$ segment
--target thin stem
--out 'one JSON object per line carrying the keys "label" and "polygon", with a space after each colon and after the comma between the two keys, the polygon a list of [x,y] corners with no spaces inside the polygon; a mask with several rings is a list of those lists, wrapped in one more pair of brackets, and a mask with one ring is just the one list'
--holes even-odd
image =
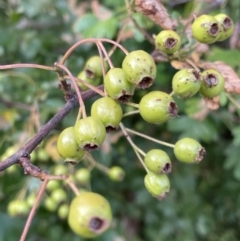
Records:
{"label": "thin stem", "polygon": [[70,178],[68,178],[64,181],[66,181],[68,185],[72,190],[77,197],[80,193],[80,192],[77,187],[74,183]]}
{"label": "thin stem", "polygon": [[[81,79],[74,77],[75,81],[80,82],[86,86],[90,89],[102,96],[104,96],[104,92],[100,89],[85,81]],[[63,77],[68,78],[70,77],[66,75],[66,76]]]}
{"label": "thin stem", "polygon": [[139,154],[140,152],[143,156],[144,155],[146,154],[136,146],[129,135],[128,136],[127,129],[123,124],[124,123],[120,123],[119,125],[123,132],[126,138],[132,147],[138,158],[143,166],[148,173],[149,171],[146,166],[143,160]]}
{"label": "thin stem", "polygon": [[63,57],[60,62],[60,64],[64,64],[66,60],[74,50],[75,49],[79,46],[86,43],[96,43],[100,41],[103,42],[113,43],[112,44],[117,46],[118,47],[119,47],[127,56],[128,52],[123,46],[116,42],[112,40],[103,38],[99,39],[95,38],[87,38],[89,39],[84,39],[79,41],[72,46],[68,50]]}
{"label": "thin stem", "polygon": [[133,110],[135,111],[130,111],[124,114],[123,113],[123,117],[126,117],[132,115],[140,113],[139,112],[139,110]]}
{"label": "thin stem", "polygon": [[47,185],[49,181],[49,180],[47,177],[43,182],[41,186],[35,201],[33,206],[31,210],[26,223],[22,234],[20,240],[21,241],[25,241],[28,231],[30,227],[31,223],[36,211],[38,204],[40,201]]}
{"label": "thin stem", "polygon": [[126,128],[126,131],[133,134],[137,135],[149,140],[159,144],[164,145],[169,147],[174,148],[174,147],[176,145],[172,144],[162,141],[159,140],[151,137],[147,135],[141,133],[128,128]]}
{"label": "thin stem", "polygon": [[26,64],[20,63],[22,64],[16,64],[4,65],[0,65],[0,70],[10,69],[19,68],[35,68],[51,71],[55,71],[54,67],[47,66],[35,64],[31,64],[27,63]]}
{"label": "thin stem", "polygon": [[239,109],[240,109],[240,105],[229,93],[225,93],[228,99]]}
{"label": "thin stem", "polygon": [[173,90],[169,95],[169,96],[173,96],[175,93]]}
{"label": "thin stem", "polygon": [[195,70],[199,71],[199,68],[192,62],[194,61],[189,60],[191,59],[186,58],[185,61],[191,65]]}
{"label": "thin stem", "polygon": [[[101,41],[98,41],[99,46],[100,44],[101,49],[103,52],[109,64],[110,68],[114,68],[114,66],[106,50]],[[102,61],[103,76],[105,76],[106,75],[104,66],[104,62]]]}
{"label": "thin stem", "polygon": [[92,164],[92,166],[97,168],[107,174],[109,173],[109,168],[108,168],[105,166],[95,161],[91,154],[90,153],[86,153],[86,157],[88,161]]}
{"label": "thin stem", "polygon": [[69,76],[69,77],[71,80],[73,84],[79,100],[79,105],[81,106],[82,110],[83,118],[86,118],[87,117],[86,112],[85,105],[81,95],[81,93],[76,82],[74,77],[68,69],[67,67],[62,64],[56,63],[55,62],[55,66],[56,66],[64,70]]}
{"label": "thin stem", "polygon": [[139,108],[139,104],[137,104],[132,102],[128,102],[125,104],[133,107],[138,108]]}

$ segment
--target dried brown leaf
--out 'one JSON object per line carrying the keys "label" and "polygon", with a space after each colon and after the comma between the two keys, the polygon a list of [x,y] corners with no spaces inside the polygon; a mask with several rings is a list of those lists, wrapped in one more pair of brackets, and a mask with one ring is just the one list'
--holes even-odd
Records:
{"label": "dried brown leaf", "polygon": [[225,90],[226,92],[240,94],[240,79],[234,70],[228,65],[223,62],[219,61],[215,62],[204,62],[198,63],[198,66],[204,69],[208,69],[211,68],[215,69],[221,73],[225,79]]}
{"label": "dried brown leaf", "polygon": [[135,10],[143,14],[158,25],[162,27],[164,29],[173,29],[175,26],[174,22],[170,19],[169,15],[166,9],[160,1],[156,0],[135,0]]}
{"label": "dried brown leaf", "polygon": [[208,109],[215,110],[217,110],[219,108],[220,104],[220,96],[217,96],[213,98],[204,98],[205,102],[206,105]]}
{"label": "dried brown leaf", "polygon": [[186,68],[192,68],[192,66],[188,63],[176,60],[175,60],[171,61],[171,63],[172,67],[178,70]]}

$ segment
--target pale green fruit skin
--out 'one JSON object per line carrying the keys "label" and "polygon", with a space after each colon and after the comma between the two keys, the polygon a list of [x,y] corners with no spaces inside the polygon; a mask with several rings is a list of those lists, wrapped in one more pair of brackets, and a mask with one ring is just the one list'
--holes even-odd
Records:
{"label": "pale green fruit skin", "polygon": [[66,192],[61,188],[57,188],[53,190],[50,197],[51,197],[54,202],[58,204],[68,199],[66,198],[68,197]]}
{"label": "pale green fruit skin", "polygon": [[113,181],[119,182],[123,181],[123,180],[125,176],[125,172],[121,167],[117,166],[112,166],[109,170],[108,174],[109,178]]}
{"label": "pale green fruit skin", "polygon": [[[101,60],[100,56],[93,56],[89,58],[86,63],[84,69],[85,70],[92,72],[94,76],[94,78],[101,78],[103,75],[102,69]],[[108,65],[106,61],[104,61],[104,65],[105,73],[108,69]]]}
{"label": "pale green fruit skin", "polygon": [[171,103],[175,105],[175,103],[170,95],[164,92],[158,91],[152,91],[142,97],[139,104],[139,108],[140,114],[144,120],[150,123],[154,124],[158,124],[163,123],[167,121],[172,117],[170,116],[174,116],[177,114],[171,114],[169,110],[169,105],[171,105]]}
{"label": "pale green fruit skin", "polygon": [[64,204],[60,205],[57,212],[58,216],[62,219],[66,219],[68,217],[69,209],[69,205],[67,204]]}
{"label": "pale green fruit skin", "polygon": [[24,216],[28,214],[30,210],[29,206],[26,201],[22,200],[11,200],[8,204],[7,208],[9,215],[14,217],[15,216]]}
{"label": "pale green fruit skin", "polygon": [[[98,77],[91,78],[87,76],[86,71],[84,71],[84,70],[80,72],[77,77],[79,79],[85,81],[90,84],[94,86],[96,86],[100,85],[101,81],[101,79],[102,78]],[[77,85],[83,90],[85,90],[89,89],[88,87],[79,81],[77,81]]]}
{"label": "pale green fruit skin", "polygon": [[44,202],[44,206],[47,210],[51,212],[55,212],[57,210],[58,204],[58,203],[49,196],[45,198]]}
{"label": "pale green fruit skin", "polygon": [[[167,54],[172,54],[177,51],[178,51],[181,45],[181,41],[180,37],[175,31],[171,30],[163,30],[157,35],[155,39],[155,43],[156,49],[161,51]],[[168,44],[168,41],[169,39],[175,42],[175,44],[174,45],[170,47]]]}
{"label": "pale green fruit skin", "polygon": [[150,171],[156,174],[162,174],[169,173],[171,170],[171,161],[167,153],[166,152],[159,149],[153,149],[148,152],[147,153],[144,159],[145,164],[149,171]]}
{"label": "pale green fruit skin", "polygon": [[30,208],[31,207],[33,206],[35,201],[36,201],[36,197],[37,197],[36,193],[32,192],[34,193],[31,193],[27,196],[26,201],[26,202]]}
{"label": "pale green fruit skin", "polygon": [[121,101],[123,94],[125,97],[125,95],[129,96],[129,98],[134,95],[135,89],[135,85],[131,83],[128,81],[127,80],[123,71],[121,68],[113,68],[109,70],[104,78],[104,87],[108,95],[113,99]]}
{"label": "pale green fruit skin", "polygon": [[[46,189],[51,192],[56,189],[60,188],[60,181],[58,180],[50,180],[47,185]],[[61,175],[59,174],[54,174],[57,175]]]}
{"label": "pale green fruit skin", "polygon": [[[102,196],[96,193],[88,192],[83,192],[73,199],[70,205],[68,217],[68,221],[69,225],[74,232],[79,235],[83,237],[88,238],[95,237],[101,234],[108,229],[111,223],[112,217],[112,213],[110,205],[108,201]],[[104,224],[102,228],[98,230],[93,230],[89,225],[92,218],[97,218],[104,221]]]}
{"label": "pale green fruit skin", "polygon": [[[221,93],[224,89],[225,81],[224,77],[217,71],[214,69],[209,69],[204,71],[203,71],[201,75],[202,77],[202,82],[200,90],[200,93],[205,97],[212,98],[217,96],[221,94]],[[208,78],[209,74],[214,75],[217,81],[217,84],[215,85],[209,85],[207,81],[205,80]]]}
{"label": "pale green fruit skin", "polygon": [[198,163],[203,158],[199,159],[199,154],[202,150],[203,148],[200,143],[195,140],[191,138],[187,138],[187,137],[181,139],[175,143],[174,150],[175,157],[180,161],[186,163]]}
{"label": "pale green fruit skin", "polygon": [[75,138],[75,133],[74,127],[68,127],[61,132],[58,138],[57,145],[57,149],[60,155],[64,158],[72,160],[72,161],[76,160],[82,160],[80,159],[84,156],[85,152],[82,148],[79,147],[77,142]]}
{"label": "pale green fruit skin", "polygon": [[144,179],[144,184],[149,193],[154,197],[160,200],[164,198],[170,190],[170,182],[168,176],[164,174],[160,175],[157,175],[153,173],[149,172],[150,173],[147,173]]}
{"label": "pale green fruit skin", "polygon": [[[216,42],[220,36],[221,28],[219,23],[213,16],[207,15],[201,15],[195,19],[192,25],[192,34],[194,38],[198,41],[202,43],[210,44]],[[216,26],[218,29],[215,34],[210,34],[209,31],[210,30],[212,25]]]}
{"label": "pale green fruit skin", "polygon": [[200,73],[197,71],[193,69],[181,69],[183,70],[179,70],[173,77],[172,82],[172,87],[174,92],[178,97],[183,99],[192,97],[193,96],[198,92],[201,86],[201,82]]}
{"label": "pale green fruit skin", "polygon": [[81,183],[81,184],[85,184],[89,182],[91,177],[91,175],[90,171],[86,168],[81,168],[77,170],[75,174],[75,179]]}
{"label": "pale green fruit skin", "polygon": [[[135,50],[126,55],[122,63],[122,68],[126,77],[127,80],[141,88],[147,88],[153,84],[153,81],[155,79],[157,71],[156,65],[152,56],[147,53],[147,52],[140,50]],[[140,87],[140,82],[145,78],[150,78],[152,79],[152,83],[150,84],[146,87]]]}
{"label": "pale green fruit skin", "polygon": [[[233,22],[230,18],[230,17],[225,14],[221,13],[222,14],[218,14],[213,17],[219,22],[219,23],[221,27],[221,31],[220,36],[217,41],[223,41],[230,37],[232,34],[234,30],[234,26]],[[226,26],[226,22],[227,20],[228,24]]]}
{"label": "pale green fruit skin", "polygon": [[106,129],[108,133],[108,127],[109,127],[116,130],[118,127],[118,126],[122,119],[123,112],[121,107],[120,104],[111,98],[109,97],[103,97],[95,101],[91,107],[91,116],[96,117],[94,118],[99,118],[106,128]]}
{"label": "pale green fruit skin", "polygon": [[106,136],[106,132],[105,127],[101,121],[97,118],[90,116],[85,118],[78,120],[74,127],[75,135],[76,140],[78,144],[82,149],[86,148],[86,145],[96,146],[96,148],[100,148],[99,147],[104,141]]}

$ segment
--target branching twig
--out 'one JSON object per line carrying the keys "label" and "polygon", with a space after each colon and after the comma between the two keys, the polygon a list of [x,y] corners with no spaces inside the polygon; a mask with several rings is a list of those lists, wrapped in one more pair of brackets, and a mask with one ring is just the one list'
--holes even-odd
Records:
{"label": "branching twig", "polygon": [[[47,122],[39,131],[38,133],[13,155],[3,161],[0,162],[0,171],[2,171],[6,169],[14,164],[19,163],[20,158],[23,157],[28,157],[30,154],[41,142],[57,125],[63,118],[69,114],[74,107],[78,104],[78,100],[75,94],[72,99],[68,100],[64,107]],[[84,99],[88,99],[96,95],[95,91],[89,90],[82,93],[83,100]],[[103,88],[101,85],[99,88]]]}

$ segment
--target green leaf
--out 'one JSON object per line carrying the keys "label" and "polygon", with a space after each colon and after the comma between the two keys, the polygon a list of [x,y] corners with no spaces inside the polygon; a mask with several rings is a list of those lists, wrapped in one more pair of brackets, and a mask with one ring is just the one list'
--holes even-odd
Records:
{"label": "green leaf", "polygon": [[168,122],[168,130],[174,132],[178,132],[182,133],[179,139],[183,137],[188,137],[196,139],[201,141],[201,140],[206,142],[215,141],[217,140],[218,132],[216,128],[213,123],[206,119],[204,122],[198,120],[192,119],[186,116],[183,116],[172,120]]}
{"label": "green leaf", "polygon": [[222,61],[231,66],[231,67],[235,67],[239,65],[240,61],[240,51],[233,50],[229,49],[223,49],[218,47],[214,47],[210,49],[212,50],[207,52],[206,60],[211,61]]}
{"label": "green leaf", "polygon": [[232,129],[232,133],[234,137],[233,144],[237,146],[239,146],[240,144],[240,126],[236,127]]}
{"label": "green leaf", "polygon": [[89,13],[84,15],[76,21],[73,26],[73,31],[76,33],[84,34],[88,29],[93,27],[98,21],[95,15],[91,13]]}
{"label": "green leaf", "polygon": [[112,39],[115,35],[117,31],[118,26],[118,22],[116,18],[109,18],[109,19],[102,21],[97,22],[96,24],[82,34],[86,38],[94,37],[97,38],[107,38]]}

